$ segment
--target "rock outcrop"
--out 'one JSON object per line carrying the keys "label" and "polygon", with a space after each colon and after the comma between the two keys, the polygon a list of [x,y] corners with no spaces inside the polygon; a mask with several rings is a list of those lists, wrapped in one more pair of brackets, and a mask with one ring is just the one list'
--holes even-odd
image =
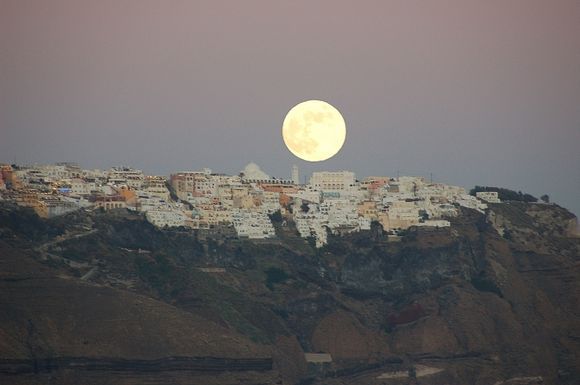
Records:
{"label": "rock outcrop", "polygon": [[[399,242],[390,242],[388,237],[376,231],[329,237],[328,246],[315,250],[289,227],[278,228],[278,239],[255,242],[232,239],[229,235],[156,230],[135,213],[78,213],[52,220],[41,220],[20,209],[2,206],[0,219],[0,383],[124,384],[151,383],[200,384],[399,384],[576,384],[580,374],[580,240],[571,229],[577,218],[555,205],[508,202],[491,206],[485,215],[464,209],[448,229],[411,228]],[[332,362],[305,362],[304,353],[324,353]]]}

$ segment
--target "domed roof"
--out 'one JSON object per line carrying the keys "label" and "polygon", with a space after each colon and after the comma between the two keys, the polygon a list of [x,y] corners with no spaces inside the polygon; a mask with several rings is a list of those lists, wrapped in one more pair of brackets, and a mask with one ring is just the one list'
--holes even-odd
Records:
{"label": "domed roof", "polygon": [[270,179],[270,176],[261,170],[259,166],[255,163],[254,162],[250,162],[242,171],[244,175],[243,179],[248,180],[266,180]]}

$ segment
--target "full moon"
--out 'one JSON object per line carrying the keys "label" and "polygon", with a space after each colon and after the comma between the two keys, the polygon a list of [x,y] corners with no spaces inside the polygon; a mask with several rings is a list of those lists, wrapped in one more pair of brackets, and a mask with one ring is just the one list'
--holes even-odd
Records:
{"label": "full moon", "polygon": [[304,160],[312,162],[323,161],[328,159],[337,154],[342,147],[346,137],[346,125],[342,116],[338,110],[331,105],[323,101],[317,100],[310,100],[298,104],[291,109],[287,114],[284,120],[282,128],[283,140],[290,151],[296,156]]}

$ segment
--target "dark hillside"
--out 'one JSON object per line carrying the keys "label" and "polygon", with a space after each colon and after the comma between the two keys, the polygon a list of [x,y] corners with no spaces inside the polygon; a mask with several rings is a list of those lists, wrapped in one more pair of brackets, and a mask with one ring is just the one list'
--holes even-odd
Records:
{"label": "dark hillside", "polygon": [[[537,384],[576,384],[580,374],[580,241],[571,230],[576,217],[555,205],[515,202],[492,205],[486,216],[467,209],[445,229],[412,228],[397,240],[377,230],[329,237],[329,244],[318,250],[299,237],[293,227],[277,225],[278,239],[256,242],[194,231],[157,229],[132,212],[81,212],[54,220],[41,220],[26,210],[4,206],[0,212],[1,266],[0,380],[8,377],[11,383],[43,383],[51,379],[57,383],[107,383],[134,384],[168,377],[174,384],[249,383],[371,384]],[[303,352],[330,352],[333,363],[306,365]]]}

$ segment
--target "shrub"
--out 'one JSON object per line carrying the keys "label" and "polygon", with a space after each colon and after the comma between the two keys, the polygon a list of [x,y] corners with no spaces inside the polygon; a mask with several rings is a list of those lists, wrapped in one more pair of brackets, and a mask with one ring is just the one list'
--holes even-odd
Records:
{"label": "shrub", "polygon": [[278,210],[273,213],[269,215],[270,220],[275,223],[281,223],[283,219],[282,215],[280,210]]}
{"label": "shrub", "polygon": [[498,198],[503,201],[511,201],[532,202],[536,202],[539,200],[537,198],[529,194],[519,191],[517,192],[509,189],[497,187],[483,186],[476,186],[470,190],[470,195],[475,196],[477,192],[498,192]]}

